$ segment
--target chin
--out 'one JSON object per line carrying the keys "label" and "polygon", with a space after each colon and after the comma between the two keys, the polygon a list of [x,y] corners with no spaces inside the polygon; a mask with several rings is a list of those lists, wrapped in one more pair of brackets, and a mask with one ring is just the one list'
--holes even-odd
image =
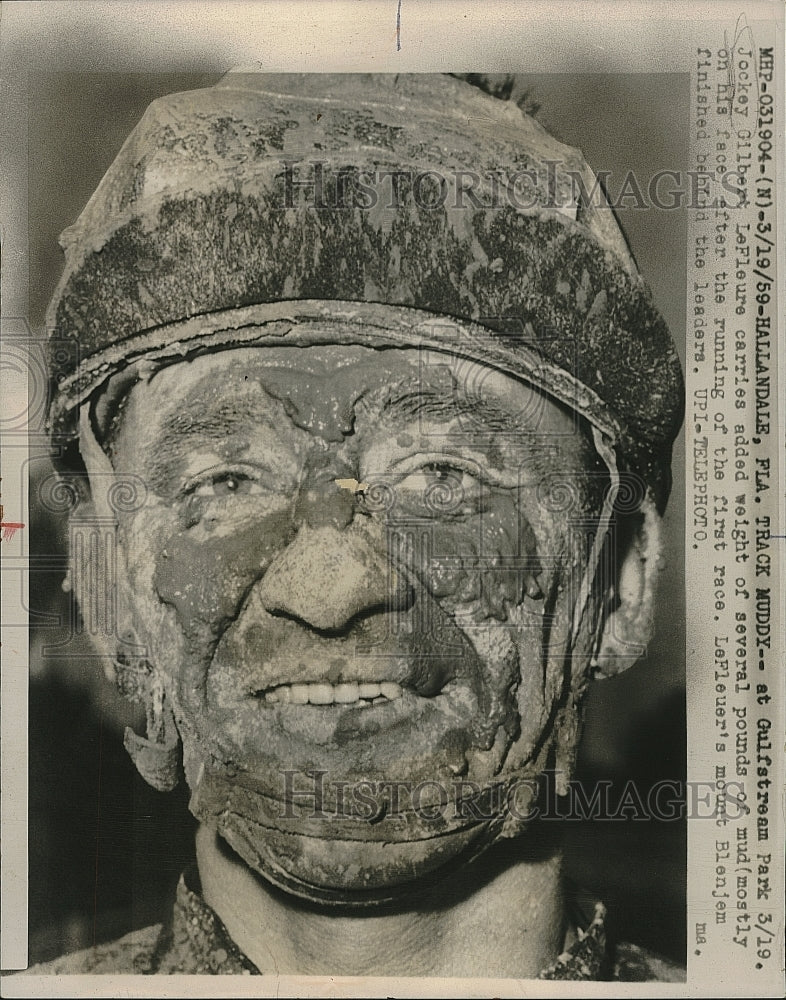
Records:
{"label": "chin", "polygon": [[198,779],[192,786],[191,812],[220,835],[251,869],[277,888],[304,901],[336,907],[366,908],[411,898],[415,882],[421,887],[430,880],[445,878],[483,853],[500,835],[505,810],[499,807],[508,786],[502,782],[489,785],[471,799],[472,808],[433,802],[390,812],[384,799],[376,803],[376,812],[354,813],[338,808],[334,795],[314,800],[313,789],[306,802],[303,787],[288,799],[266,794],[255,780],[222,766],[201,767]]}

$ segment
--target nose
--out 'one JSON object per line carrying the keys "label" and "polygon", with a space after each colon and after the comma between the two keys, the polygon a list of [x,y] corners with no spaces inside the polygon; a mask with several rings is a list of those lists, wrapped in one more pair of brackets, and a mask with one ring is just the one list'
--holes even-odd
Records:
{"label": "nose", "polygon": [[303,523],[315,528],[331,526],[339,530],[343,529],[352,521],[355,511],[355,497],[352,491],[338,487],[334,479],[322,479],[299,491],[295,506],[295,523]]}
{"label": "nose", "polygon": [[292,542],[274,558],[261,581],[259,596],[266,609],[273,614],[289,616],[312,628],[322,631],[338,631],[344,629],[354,618],[365,613],[404,609],[412,599],[410,590],[382,552],[364,535],[328,524],[315,527],[309,524],[303,524]]}

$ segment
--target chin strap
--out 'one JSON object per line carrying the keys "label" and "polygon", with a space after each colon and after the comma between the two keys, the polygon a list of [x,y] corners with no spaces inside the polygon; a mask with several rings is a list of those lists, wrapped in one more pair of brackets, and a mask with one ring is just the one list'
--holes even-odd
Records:
{"label": "chin strap", "polygon": [[[557,795],[568,795],[570,778],[573,772],[580,733],[580,701],[586,669],[586,660],[595,661],[603,629],[603,614],[597,610],[593,598],[599,591],[604,592],[608,581],[604,579],[605,566],[603,556],[620,488],[620,479],[614,450],[608,437],[598,427],[592,426],[593,439],[597,453],[605,462],[610,480],[595,528],[592,544],[572,611],[566,654],[564,684],[569,686],[553,724],[550,735],[544,742],[545,758],[541,762],[542,767],[548,767],[548,753],[552,753]],[[513,829],[507,834],[513,836],[521,830],[509,822],[506,827]],[[581,664],[577,667],[575,660],[577,648],[580,654]],[[588,639],[587,648],[585,653],[582,645]]]}
{"label": "chin strap", "polygon": [[145,705],[147,713],[147,738],[136,733],[128,726],[124,733],[124,746],[139,773],[146,782],[159,791],[171,791],[178,785],[180,777],[181,747],[173,713],[165,697],[160,680],[153,676],[145,698]]}
{"label": "chin strap", "polygon": [[[574,609],[570,635],[570,649],[576,645],[593,591],[597,586],[598,569],[601,565],[601,557],[608,535],[620,487],[620,478],[617,466],[615,453],[606,435],[593,425],[592,430],[596,451],[606,464],[611,483],[605,493],[603,504],[589,557],[582,580]],[[597,623],[593,623],[594,639],[592,646],[592,656],[594,661],[597,652],[603,625],[603,615],[598,615]],[[602,589],[607,581],[600,579]]]}
{"label": "chin strap", "polygon": [[[180,781],[180,740],[173,713],[165,694],[162,680],[155,668],[145,656],[131,651],[143,649],[129,631],[125,642],[109,635],[105,637],[108,643],[114,638],[116,649],[107,673],[124,696],[145,706],[148,733],[142,737],[127,726],[124,735],[124,745],[138,771],[145,781],[159,791],[172,791]],[[80,450],[92,469],[100,471],[100,480],[106,485],[103,494],[92,496],[98,516],[110,522],[117,514],[110,501],[116,487],[128,485],[117,474],[95,435],[90,404],[85,404],[80,408],[79,419]],[[121,547],[115,544],[117,574],[123,573]],[[93,475],[91,487],[97,477]]]}

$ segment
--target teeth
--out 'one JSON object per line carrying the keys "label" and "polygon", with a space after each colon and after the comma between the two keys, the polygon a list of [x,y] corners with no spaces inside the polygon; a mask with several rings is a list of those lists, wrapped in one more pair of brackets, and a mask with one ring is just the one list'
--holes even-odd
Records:
{"label": "teeth", "polygon": [[324,683],[280,685],[265,692],[265,701],[270,704],[292,703],[302,705],[306,704],[321,705],[341,704],[348,705],[357,703],[361,705],[380,704],[400,698],[403,692],[401,686],[395,682],[386,681],[378,683],[367,683],[347,682],[334,685]]}
{"label": "teeth", "polygon": [[300,684],[294,684],[290,686],[291,696],[290,701],[295,704],[307,704],[309,701],[309,689],[310,685]]}
{"label": "teeth", "polygon": [[402,690],[399,684],[392,682],[382,682],[380,685],[380,695],[390,700],[394,700],[402,696]]}
{"label": "teeth", "polygon": [[310,704],[323,705],[328,705],[333,703],[334,699],[333,687],[329,684],[310,684],[308,687],[308,700]]}
{"label": "teeth", "polygon": [[350,704],[360,699],[359,686],[357,683],[344,683],[336,685],[332,690],[333,694],[333,702],[344,704]]}

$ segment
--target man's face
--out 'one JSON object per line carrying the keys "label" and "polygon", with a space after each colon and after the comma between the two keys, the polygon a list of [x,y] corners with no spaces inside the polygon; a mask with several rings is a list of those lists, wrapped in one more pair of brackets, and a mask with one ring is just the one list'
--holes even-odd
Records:
{"label": "man's face", "polygon": [[[161,675],[183,739],[186,774],[193,791],[215,798],[232,788],[247,838],[259,837],[277,865],[308,881],[351,888],[413,875],[412,863],[361,876],[345,863],[354,855],[313,852],[320,827],[308,827],[309,861],[288,845],[276,848],[275,826],[302,832],[249,802],[282,802],[289,773],[326,772],[327,783],[455,781],[459,777],[483,787],[535,758],[566,690],[566,645],[587,557],[586,535],[574,529],[599,515],[603,469],[584,431],[563,408],[518,381],[448,356],[418,351],[329,346],[230,349],[172,365],[136,384],[123,405],[109,449],[115,471],[143,476],[150,492],[145,507],[122,518],[119,530],[135,628]],[[575,497],[567,511],[547,501],[554,478]],[[325,839],[341,837],[323,824]]]}

